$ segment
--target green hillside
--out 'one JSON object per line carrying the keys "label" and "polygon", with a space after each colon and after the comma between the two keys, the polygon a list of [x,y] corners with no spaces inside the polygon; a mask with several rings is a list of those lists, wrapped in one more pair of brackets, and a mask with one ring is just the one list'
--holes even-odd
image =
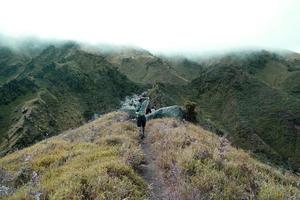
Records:
{"label": "green hillside", "polygon": [[13,51],[7,47],[1,47],[0,45],[0,86],[6,82],[12,79],[18,75],[24,68],[24,62],[26,62],[29,58],[26,56]]}
{"label": "green hillside", "polygon": [[300,74],[300,54],[289,52],[271,52],[263,50],[234,52],[218,56],[192,58],[159,56],[142,49],[126,48],[107,51],[93,51],[74,42],[64,42],[32,49],[29,44],[17,51],[6,47],[1,47],[0,66],[0,95],[0,148],[2,153],[23,147],[56,134],[61,131],[77,126],[93,118],[94,114],[101,114],[114,110],[120,106],[120,102],[128,95],[149,89],[149,95],[151,99],[151,105],[157,108],[167,105],[177,104],[182,105],[188,100],[197,103],[198,123],[220,134],[227,132],[233,144],[241,148],[248,149],[261,158],[282,165],[286,168],[299,169],[299,145],[300,109],[299,104]]}
{"label": "green hillside", "polygon": [[50,46],[45,49],[39,54],[28,61],[21,63],[23,67],[17,77],[6,83],[0,87],[1,100],[0,101],[0,139],[2,152],[9,150],[21,148],[44,138],[50,137],[60,131],[73,127],[75,127],[92,118],[95,113],[100,114],[113,110],[119,107],[120,101],[128,95],[138,91],[140,87],[130,81],[101,56],[82,51],[78,45],[74,43],[67,43],[59,46]]}
{"label": "green hillside", "polygon": [[300,55],[295,53],[286,51],[273,53],[265,50],[258,51],[249,51],[236,53],[232,53],[227,55],[215,58],[209,61],[204,60],[203,65],[208,68],[212,66],[221,65],[227,65],[238,66],[247,72],[266,84],[270,87],[274,88],[279,89],[292,95],[299,97],[299,90],[300,84],[299,80],[300,62]]}
{"label": "green hillside", "polygon": [[199,109],[213,121],[218,122],[224,129],[229,131],[235,144],[246,149],[251,149],[257,154],[264,154],[266,157],[274,159],[282,159],[292,165],[299,166],[299,157],[300,153],[299,144],[299,134],[296,125],[299,121],[300,101],[291,95],[268,86],[263,82],[258,81],[256,78],[250,75],[237,66],[220,66],[209,70],[204,74],[192,82],[190,87],[193,88],[191,96],[192,100],[198,103]]}
{"label": "green hillside", "polygon": [[175,103],[183,105],[187,101],[192,101],[197,104],[198,120],[202,125],[221,134],[229,132],[230,137],[233,144],[239,147],[250,150],[261,159],[265,160],[298,170],[299,166],[300,151],[299,147],[300,136],[299,131],[300,117],[300,102],[297,90],[299,86],[299,75],[297,70],[292,71],[288,69],[293,67],[292,62],[279,54],[275,54],[264,51],[245,53],[239,53],[209,60],[201,61],[203,68],[199,77],[190,82],[187,86],[178,86],[163,84],[158,85],[152,90],[152,95],[154,99],[159,99],[159,97],[171,97],[167,102],[166,98],[157,104],[170,105]]}
{"label": "green hillside", "polygon": [[125,49],[124,51],[118,52],[109,53],[107,56],[109,61],[118,67],[119,71],[127,76],[131,80],[138,83],[142,83],[153,84],[159,82],[165,83],[180,84],[185,84],[189,81],[176,71],[175,67],[164,59],[154,55],[149,52],[143,50],[139,50]]}

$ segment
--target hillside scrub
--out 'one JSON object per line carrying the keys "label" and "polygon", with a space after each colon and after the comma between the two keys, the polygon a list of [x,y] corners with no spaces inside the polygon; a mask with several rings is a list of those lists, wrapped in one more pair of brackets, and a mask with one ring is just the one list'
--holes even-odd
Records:
{"label": "hillside scrub", "polygon": [[196,58],[167,57],[160,55],[154,55],[145,50],[126,48],[121,51],[102,52],[100,49],[92,51],[78,43],[70,41],[65,41],[60,44],[52,43],[46,43],[35,49],[25,47],[18,51],[5,47],[0,47],[0,123],[0,155],[20,149],[71,128],[79,126],[92,119],[95,114],[103,114],[119,108],[121,102],[126,96],[139,93],[148,89],[148,94],[151,100],[150,106],[155,109],[172,105],[183,105],[188,101],[196,103],[195,111],[192,115],[192,120],[221,135],[225,132],[229,133],[229,139],[237,147],[252,151],[262,160],[276,164],[288,169],[299,170],[300,164],[299,131],[300,107],[299,54],[290,52],[283,53],[260,50],[235,52],[204,58]]}
{"label": "hillside scrub", "polygon": [[[118,113],[114,112],[106,115],[95,121],[73,130],[67,131],[59,136],[48,139],[30,147],[8,155],[0,159],[0,165],[3,170],[13,178],[7,180],[6,185],[12,188],[10,195],[4,197],[7,199],[34,199],[37,195],[42,199],[145,199],[147,195],[146,186],[144,182],[134,170],[143,160],[143,154],[138,144],[138,137],[136,127],[131,123],[125,122],[128,116],[124,113]],[[24,168],[27,173],[25,179],[23,174]],[[39,177],[34,177],[35,172]]]}
{"label": "hillside scrub", "polygon": [[196,113],[195,109],[197,105],[195,102],[187,101],[186,101],[184,105],[185,111],[185,119],[188,121],[192,122],[196,122],[197,113]]}
{"label": "hillside scrub", "polygon": [[170,199],[273,199],[300,199],[300,178],[290,174],[288,171],[284,172],[262,163],[254,159],[246,152],[232,147],[226,138],[218,136],[210,132],[204,130],[200,127],[189,123],[178,121],[174,119],[157,119],[149,122],[147,131],[151,146],[155,154],[157,164],[163,172],[165,181],[169,187],[167,193]]}
{"label": "hillside scrub", "polygon": [[[57,134],[68,129],[82,125],[84,121],[90,120],[95,113],[101,114],[113,111],[119,107],[122,99],[131,94],[139,91],[141,87],[128,79],[125,75],[121,73],[110,63],[103,56],[96,54],[92,54],[82,50],[79,45],[71,42],[56,46],[50,45],[36,55],[22,63],[23,70],[15,76],[15,78],[0,86],[0,129],[0,154],[2,155],[14,150],[21,149],[37,142],[43,139]],[[32,110],[32,112],[26,112],[23,108],[24,106],[28,110]],[[37,103],[34,105],[30,105],[33,101]]]}
{"label": "hillside scrub", "polygon": [[[143,163],[147,162],[138,138],[138,131],[133,122],[129,119],[127,114],[120,112],[113,112],[106,115],[77,129],[67,131],[59,135],[38,143],[32,146],[8,155],[0,159],[0,177],[4,177],[0,182],[0,187],[5,186],[7,194],[1,198],[12,200],[17,199],[29,200],[38,197],[42,199],[149,199],[151,184],[148,188],[140,170]],[[174,200],[191,199],[276,199],[300,199],[300,178],[287,171],[283,171],[265,164],[253,158],[246,152],[232,147],[227,139],[207,131],[191,123],[169,118],[150,120],[147,124],[146,132],[148,144],[155,159],[154,163],[162,176],[163,181],[166,186],[162,192],[166,194],[168,198]]]}

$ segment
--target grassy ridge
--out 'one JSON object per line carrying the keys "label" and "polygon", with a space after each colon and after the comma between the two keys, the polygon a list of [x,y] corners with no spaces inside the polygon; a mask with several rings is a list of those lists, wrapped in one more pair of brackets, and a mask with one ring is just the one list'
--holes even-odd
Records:
{"label": "grassy ridge", "polygon": [[[115,112],[105,115],[94,121],[72,130],[67,131],[57,136],[47,139],[32,146],[8,155],[0,159],[0,175],[8,177],[1,183],[11,188],[11,193],[4,199],[32,199],[37,195],[43,199],[148,199],[149,189],[137,170],[144,161],[145,156],[138,141],[138,130],[125,113]],[[161,177],[166,185],[165,192],[170,199],[270,199],[274,200],[285,199],[296,199],[300,198],[299,178],[288,171],[282,171],[264,164],[253,158],[246,152],[232,147],[228,141],[193,124],[172,119],[158,119],[149,121],[146,130],[150,143],[150,147],[156,159],[152,161],[160,170]],[[32,178],[33,173],[37,173],[37,178]]]}
{"label": "grassy ridge", "polygon": [[[209,113],[211,119],[218,122],[233,134],[233,141],[243,147],[255,149],[256,153],[271,154],[273,158],[272,148],[282,157],[289,158],[292,164],[297,164],[299,156],[299,143],[297,131],[291,122],[297,119],[300,109],[300,101],[296,98],[272,88],[260,82],[237,67],[227,66],[221,66],[207,72],[193,82],[192,83],[194,93],[192,97],[194,101],[198,102],[200,108],[205,112]],[[258,143],[255,139],[256,134],[264,141]],[[264,142],[268,145],[263,145]]]}
{"label": "grassy ridge", "polygon": [[299,177],[294,176],[288,172],[283,172],[262,163],[252,158],[246,151],[234,149],[225,138],[220,138],[214,134],[204,130],[200,127],[187,123],[183,123],[173,119],[157,119],[149,122],[148,127],[148,135],[150,138],[152,148],[155,154],[157,164],[163,172],[163,178],[168,186],[167,197],[171,199],[274,199],[300,199]]}
{"label": "grassy ridge", "polygon": [[[8,185],[15,188],[16,192],[5,199],[32,199],[34,195],[40,193],[42,199],[122,199],[126,198],[133,199],[143,199],[147,197],[146,185],[134,170],[143,160],[143,155],[138,143],[138,137],[136,128],[133,124],[126,122],[128,116],[123,113],[110,113],[95,121],[73,130],[68,131],[56,137],[51,138],[23,150],[14,153],[0,159],[0,164],[3,169],[13,177],[11,180],[6,180]],[[33,172],[38,173],[38,179],[35,183],[30,179]]]}
{"label": "grassy ridge", "polygon": [[234,65],[215,65],[204,69],[199,77],[186,86],[176,86],[168,84],[157,84],[150,92],[152,99],[159,102],[153,102],[159,105],[166,105],[179,104],[183,105],[185,101],[189,100],[197,103],[198,122],[216,132],[230,132],[229,137],[234,145],[250,150],[263,159],[297,170],[299,167],[299,157],[300,153],[299,148],[299,135],[295,124],[299,123],[300,104],[299,100],[296,96],[281,90],[277,88],[271,87],[266,83],[247,71],[244,66]]}
{"label": "grassy ridge", "polygon": [[[151,102],[158,108],[162,106],[177,104],[183,105],[185,101],[190,100],[198,104],[198,118],[205,127],[215,127],[216,132],[223,131],[230,132],[231,138],[234,144],[244,148],[253,150],[256,154],[279,163],[285,163],[287,167],[299,168],[299,128],[300,123],[299,94],[299,55],[282,54],[263,51],[240,52],[204,60],[192,61],[188,59],[159,57],[142,50],[126,50],[120,52],[100,53],[84,50],[77,44],[70,42],[41,49],[29,56],[18,54],[8,49],[3,49],[3,55],[0,59],[1,70],[8,71],[13,70],[13,77],[19,76],[12,80],[10,75],[5,75],[10,81],[0,87],[0,94],[4,97],[0,101],[0,134],[1,150],[8,150],[25,146],[69,128],[77,126],[92,118],[95,113],[101,114],[118,108],[121,100],[127,95],[139,92],[149,84],[155,84],[150,91]],[[19,70],[14,72],[16,65]]]}

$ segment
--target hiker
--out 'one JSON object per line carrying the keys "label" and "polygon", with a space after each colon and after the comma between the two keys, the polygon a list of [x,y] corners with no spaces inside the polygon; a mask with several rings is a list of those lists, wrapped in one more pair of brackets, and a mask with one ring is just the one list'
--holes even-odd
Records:
{"label": "hiker", "polygon": [[150,113],[152,113],[152,112],[149,105],[148,104],[146,111],[146,115]]}
{"label": "hiker", "polygon": [[137,120],[137,126],[140,127],[140,138],[144,140],[145,134],[144,130],[145,132],[146,120],[146,113],[149,103],[149,97],[146,97],[145,93],[143,96],[139,98],[136,112]]}

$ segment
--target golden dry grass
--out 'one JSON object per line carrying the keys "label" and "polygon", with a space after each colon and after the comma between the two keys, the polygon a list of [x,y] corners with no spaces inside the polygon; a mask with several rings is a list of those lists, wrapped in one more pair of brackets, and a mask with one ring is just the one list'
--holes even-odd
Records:
{"label": "golden dry grass", "polygon": [[284,173],[275,168],[260,162],[253,158],[246,152],[237,149],[231,146],[225,138],[220,138],[214,134],[204,130],[201,127],[188,123],[181,122],[174,119],[157,119],[149,122],[147,131],[150,138],[152,148],[155,153],[157,165],[164,171],[164,179],[169,187],[170,199],[271,199],[300,199],[300,178],[290,174],[288,172]]}
{"label": "golden dry grass", "polygon": [[[77,129],[67,131],[58,136],[43,141],[25,149],[8,155],[0,159],[0,167],[17,179],[12,180],[11,186],[15,187],[16,191],[4,199],[34,199],[34,195],[41,193],[40,199],[147,199],[149,195],[148,186],[137,171],[144,159],[144,155],[138,140],[138,131],[134,124],[128,120],[126,113],[112,112],[102,117]],[[231,146],[227,140],[190,123],[183,122],[173,119],[156,119],[148,122],[146,132],[152,150],[156,159],[155,163],[162,172],[169,198],[173,200],[180,199],[271,199],[300,199],[299,177],[262,163],[255,159],[248,153]],[[36,182],[29,179],[20,179],[20,169],[27,169],[31,174],[36,171],[39,176]]]}
{"label": "golden dry grass", "polygon": [[0,165],[3,169],[12,174],[16,175],[20,169],[28,168],[38,173],[39,177],[37,184],[30,181],[26,184],[21,185],[13,195],[5,197],[9,199],[33,199],[36,192],[42,192],[41,199],[123,199],[127,198],[132,199],[142,199],[147,197],[146,185],[134,169],[143,159],[143,154],[139,146],[137,138],[137,131],[134,125],[126,121],[127,117],[125,113],[115,113],[108,114],[101,118],[77,129],[68,131],[60,135],[44,141],[23,150],[11,154],[5,157],[0,159]]}

